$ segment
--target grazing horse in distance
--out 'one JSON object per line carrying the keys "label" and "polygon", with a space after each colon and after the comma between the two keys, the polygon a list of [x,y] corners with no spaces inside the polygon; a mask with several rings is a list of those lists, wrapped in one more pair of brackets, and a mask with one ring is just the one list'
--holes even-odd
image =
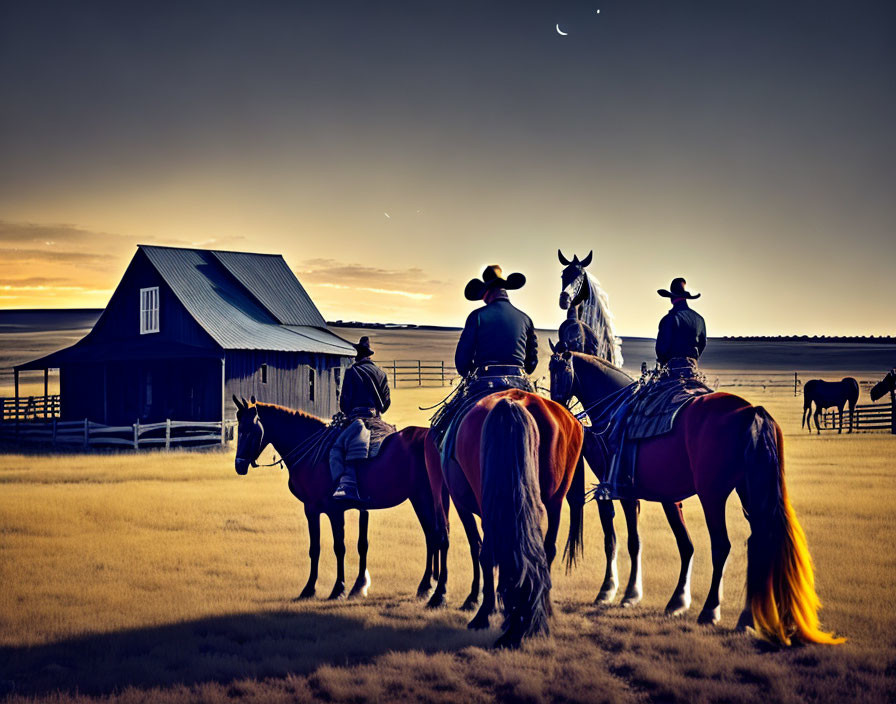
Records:
{"label": "grazing horse in distance", "polygon": [[[698,621],[709,625],[719,622],[722,578],[731,545],[727,532],[725,506],[730,493],[736,490],[750,524],[751,534],[747,544],[747,572],[746,605],[739,618],[738,629],[753,627],[762,637],[789,646],[794,638],[804,642],[835,644],[843,640],[820,630],[817,612],[820,605],[814,586],[814,572],[805,536],[789,500],[784,477],[783,434],[779,426],[763,407],[756,407],[734,394],[716,392],[695,398],[678,412],[671,433],[639,441],[635,475],[635,490],[642,499],[653,501],[680,501],[695,494],[700,498],[710,535],[713,572],[709,591]],[[579,398],[586,407],[597,404],[629,385],[632,380],[622,370],[596,357],[567,352],[552,359],[552,387],[563,378],[563,387]]]}
{"label": "grazing horse in distance", "polygon": [[[499,570],[497,590],[504,611],[503,632],[494,645],[518,648],[523,638],[549,633],[551,565],[555,555],[562,503],[571,487],[581,452],[583,427],[563,406],[538,395],[517,389],[494,392],[476,402],[457,424],[454,455],[444,464],[432,434],[426,437],[426,461],[438,517],[442,565],[439,580],[430,603],[437,606],[446,593],[448,536],[447,507],[441,504],[446,485],[456,506],[481,516],[483,536],[481,555],[484,582],[482,605],[468,628],[485,629],[496,606],[494,571]],[[581,549],[582,500],[570,504],[571,514],[566,556],[570,562]],[[547,526],[542,535],[542,517],[546,514]]]}
{"label": "grazing horse in distance", "polygon": [[[257,403],[253,396],[249,403],[232,396],[237,408],[237,442],[235,466],[237,474],[246,475],[250,465],[257,466],[257,458],[269,443],[281,457],[289,472],[288,489],[303,505],[309,528],[311,568],[308,580],[297,600],[312,598],[315,593],[320,552],[320,514],[327,513],[332,527],[334,551],[337,559],[337,577],[329,599],[345,598],[344,558],[345,554],[344,513],[348,506],[332,498],[333,482],[329,465],[328,426],[326,421],[304,412],[266,403]],[[409,499],[424,531],[427,549],[426,569],[417,591],[417,597],[423,597],[430,592],[432,577],[439,578],[435,507],[431,494],[424,456],[424,440],[429,429],[411,426],[386,437],[376,457],[364,462],[358,472],[359,491],[370,498],[363,508],[377,509],[394,507]],[[368,544],[368,511],[361,510],[359,525],[359,574],[348,596],[366,596],[371,580],[366,567]]]}
{"label": "grazing horse in distance", "polygon": [[853,429],[854,409],[859,397],[859,385],[855,378],[847,377],[839,381],[833,382],[817,379],[807,381],[804,386],[804,408],[800,427],[806,426],[811,433],[810,413],[812,415],[812,404],[815,403],[814,419],[818,435],[820,433],[819,417],[826,408],[837,407],[839,412],[839,426],[838,433],[842,433],[843,425],[843,407],[848,404],[849,408],[849,434]]}

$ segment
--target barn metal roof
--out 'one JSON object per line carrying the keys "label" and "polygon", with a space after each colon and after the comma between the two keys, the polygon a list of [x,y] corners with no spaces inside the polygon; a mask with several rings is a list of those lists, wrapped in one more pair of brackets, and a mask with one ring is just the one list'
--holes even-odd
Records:
{"label": "barn metal roof", "polygon": [[281,256],[139,245],[139,249],[145,254],[187,310],[222,348],[312,352],[325,354],[354,355],[355,349],[346,341],[324,328],[325,321]]}

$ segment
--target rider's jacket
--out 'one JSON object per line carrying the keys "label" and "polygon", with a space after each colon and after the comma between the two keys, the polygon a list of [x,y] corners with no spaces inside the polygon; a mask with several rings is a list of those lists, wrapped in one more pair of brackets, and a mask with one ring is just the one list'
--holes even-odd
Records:
{"label": "rider's jacket", "polygon": [[388,410],[391,402],[389,385],[386,373],[372,362],[369,356],[357,361],[345,371],[340,398],[340,410],[350,417],[377,415]]}
{"label": "rider's jacket", "polygon": [[531,318],[511,304],[505,291],[497,292],[493,301],[475,310],[468,317],[455,352],[455,366],[463,377],[473,370],[488,365],[504,365],[522,367],[527,374],[531,374],[537,366],[537,340]]}
{"label": "rider's jacket", "polygon": [[687,300],[681,300],[674,303],[672,308],[660,321],[656,344],[656,351],[657,359],[660,364],[665,364],[671,359],[677,357],[686,357],[698,360],[706,345],[706,330],[704,318],[688,307]]}

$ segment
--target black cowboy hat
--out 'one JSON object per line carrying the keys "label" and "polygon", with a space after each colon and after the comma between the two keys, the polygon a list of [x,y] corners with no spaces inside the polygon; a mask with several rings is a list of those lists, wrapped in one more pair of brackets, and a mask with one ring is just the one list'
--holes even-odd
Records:
{"label": "black cowboy hat", "polygon": [[356,349],[358,358],[372,356],[374,353],[370,347],[369,336],[362,336],[357,343],[349,343]]}
{"label": "black cowboy hat", "polygon": [[658,289],[657,292],[660,296],[674,299],[678,298],[691,299],[696,299],[700,297],[701,293],[692,294],[685,290],[686,280],[681,277],[674,279],[670,286],[670,290],[662,289]]}
{"label": "black cowboy hat", "polygon": [[516,290],[522,288],[526,282],[525,275],[518,273],[510,274],[505,280],[501,267],[497,265],[490,265],[485,268],[482,275],[482,279],[473,279],[468,282],[464,291],[465,299],[473,301],[481,300],[486,291],[495,288],[501,288],[507,290]]}

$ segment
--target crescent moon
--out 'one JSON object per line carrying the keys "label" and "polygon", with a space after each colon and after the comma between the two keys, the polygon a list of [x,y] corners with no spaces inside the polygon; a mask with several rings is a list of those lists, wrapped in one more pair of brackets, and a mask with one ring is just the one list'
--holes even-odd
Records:
{"label": "crescent moon", "polygon": [[559,35],[563,36],[567,36],[569,34],[565,32],[564,32],[560,29],[559,24],[556,24],[556,30]]}

